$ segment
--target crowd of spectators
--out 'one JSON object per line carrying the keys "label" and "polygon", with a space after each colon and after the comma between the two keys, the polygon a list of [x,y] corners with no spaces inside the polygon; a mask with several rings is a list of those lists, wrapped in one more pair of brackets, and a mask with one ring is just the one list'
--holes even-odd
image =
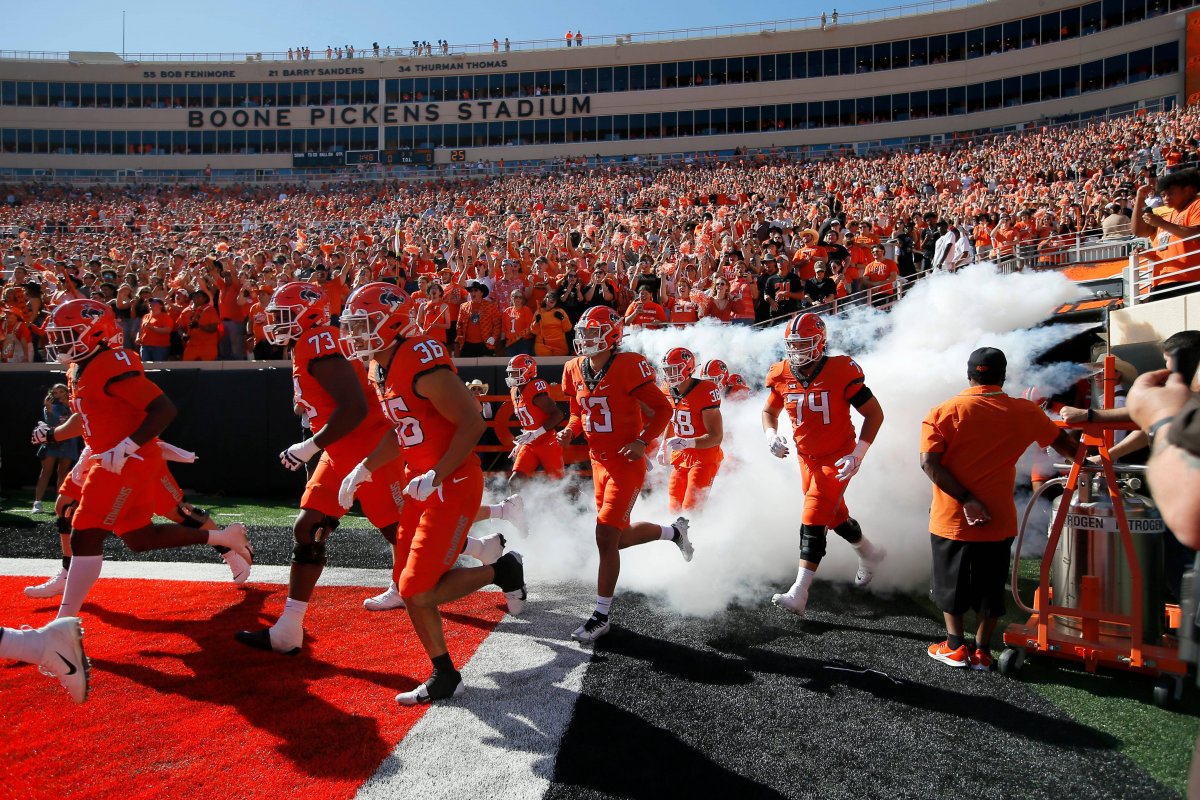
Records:
{"label": "crowd of spectators", "polygon": [[940,152],[905,152],[808,162],[760,156],[666,167],[568,165],[557,175],[514,174],[474,179],[274,187],[197,185],[75,189],[38,184],[1,188],[0,230],[15,234],[3,244],[2,357],[7,362],[42,358],[41,324],[52,305],[79,296],[98,297],[113,305],[129,347],[141,347],[149,360],[280,357],[262,337],[265,309],[275,287],[293,278],[316,281],[329,291],[336,312],[354,287],[370,280],[393,280],[420,300],[417,323],[464,355],[566,354],[573,324],[590,305],[609,305],[632,326],[686,325],[706,317],[734,325],[766,321],[868,289],[873,303],[887,305],[906,279],[927,268],[955,269],[975,259],[1029,257],[1035,266],[1081,237],[1127,237],[1139,190],[1161,173],[1199,160],[1200,112],[1178,109],[1066,129],[1043,128],[966,143]]}

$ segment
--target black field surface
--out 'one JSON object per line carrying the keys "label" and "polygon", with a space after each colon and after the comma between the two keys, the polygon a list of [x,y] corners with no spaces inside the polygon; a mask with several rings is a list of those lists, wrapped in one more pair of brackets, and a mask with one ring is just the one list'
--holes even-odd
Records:
{"label": "black field surface", "polygon": [[817,582],[804,621],[768,605],[733,609],[714,620],[684,620],[635,596],[621,595],[614,607],[615,628],[599,642],[558,757],[549,798],[923,798],[1170,798],[1178,795],[1148,777],[1129,759],[1115,751],[1115,739],[1073,720],[1026,685],[991,674],[949,668],[926,657],[925,647],[941,633],[926,613],[909,597],[888,600]]}

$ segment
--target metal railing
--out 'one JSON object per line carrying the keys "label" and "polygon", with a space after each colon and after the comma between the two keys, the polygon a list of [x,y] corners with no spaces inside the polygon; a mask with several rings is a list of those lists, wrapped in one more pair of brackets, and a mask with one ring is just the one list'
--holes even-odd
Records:
{"label": "metal railing", "polygon": [[[336,47],[328,57],[326,48],[310,48],[311,61],[356,60],[398,57],[440,59],[461,55],[501,54],[514,51],[529,51],[669,42],[755,34],[766,36],[785,31],[825,29],[934,13],[979,5],[996,0],[921,0],[917,2],[883,8],[776,20],[616,34],[584,35],[579,45],[573,40],[569,46],[565,35],[559,37],[478,43],[456,43],[444,48],[434,44],[427,55],[423,47],[419,55],[413,46],[355,47],[353,58],[347,56],[348,49],[343,48],[342,57],[338,59]],[[248,52],[136,53],[123,53],[121,59],[132,62],[289,62],[288,50]],[[68,61],[74,56],[71,52],[36,50],[0,50],[0,59],[31,61]]]}
{"label": "metal railing", "polygon": [[[1191,286],[1195,290],[1200,290],[1200,264],[1166,273],[1156,273],[1156,267],[1174,262],[1200,261],[1200,233],[1178,240],[1194,248],[1173,256],[1161,259],[1154,256],[1158,248],[1130,254],[1129,261],[1124,273],[1124,280],[1126,291],[1124,302],[1129,307],[1175,295]],[[1170,274],[1172,281],[1162,281],[1166,274]],[[1181,280],[1176,280],[1180,276],[1186,276]]]}

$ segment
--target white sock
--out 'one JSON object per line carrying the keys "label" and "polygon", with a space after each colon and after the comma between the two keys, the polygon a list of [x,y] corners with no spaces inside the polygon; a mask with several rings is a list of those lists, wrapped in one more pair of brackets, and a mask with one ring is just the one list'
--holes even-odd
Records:
{"label": "white sock", "polygon": [[62,600],[58,614],[58,618],[73,616],[77,616],[90,590],[101,574],[103,561],[103,555],[91,556],[81,556],[77,555],[72,557],[71,565],[68,571],[67,580]]}
{"label": "white sock", "polygon": [[856,542],[853,546],[861,557],[869,559],[875,554],[875,547],[864,535],[857,544]]}
{"label": "white sock", "polygon": [[606,597],[596,595],[596,602],[595,611],[606,616],[609,615],[612,603],[614,598],[612,596]]}
{"label": "white sock", "polygon": [[487,518],[490,519],[503,518],[504,504],[502,503],[498,504],[483,505],[483,508],[487,509]]}
{"label": "white sock", "polygon": [[675,539],[677,533],[675,528],[670,525],[660,525],[661,534],[660,535],[660,539],[670,541]]}
{"label": "white sock", "polygon": [[40,663],[43,652],[43,643],[40,631],[34,630],[20,630],[9,628],[3,628],[3,633],[0,637],[0,659],[10,659],[30,663]]}
{"label": "white sock", "polygon": [[813,570],[802,567],[799,568],[796,580],[792,587],[786,593],[794,597],[806,594],[815,576],[815,570]]}
{"label": "white sock", "polygon": [[282,636],[290,643],[298,643],[303,637],[303,620],[308,606],[307,602],[296,600],[290,597],[286,600],[284,610],[275,624],[272,628],[277,637]]}
{"label": "white sock", "polygon": [[[481,540],[473,537],[468,536],[466,545],[463,551],[463,554],[471,557],[480,560],[483,553],[483,546]],[[495,508],[493,505],[487,508]]]}

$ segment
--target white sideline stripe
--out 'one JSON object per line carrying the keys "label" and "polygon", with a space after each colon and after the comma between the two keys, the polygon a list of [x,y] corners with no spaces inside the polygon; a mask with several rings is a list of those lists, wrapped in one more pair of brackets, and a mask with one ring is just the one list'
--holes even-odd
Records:
{"label": "white sideline stripe", "polygon": [[[223,563],[161,562],[137,562],[105,560],[101,580],[108,578],[213,582],[229,582],[231,570]],[[321,575],[320,585],[355,586],[386,588],[391,578],[391,569],[326,568]],[[58,560],[40,559],[0,558],[0,575],[11,576],[50,577],[61,567]],[[256,565],[252,569],[249,584],[284,584],[288,582],[289,566]]]}
{"label": "white sideline stripe", "polygon": [[459,698],[432,706],[356,795],[363,800],[418,797],[424,800],[501,797],[507,800],[541,800],[552,780],[558,751],[571,717],[592,652],[570,640],[570,633],[591,611],[591,594],[581,585],[532,586],[529,604],[521,618],[506,617],[484,641],[462,671],[467,690]]}

